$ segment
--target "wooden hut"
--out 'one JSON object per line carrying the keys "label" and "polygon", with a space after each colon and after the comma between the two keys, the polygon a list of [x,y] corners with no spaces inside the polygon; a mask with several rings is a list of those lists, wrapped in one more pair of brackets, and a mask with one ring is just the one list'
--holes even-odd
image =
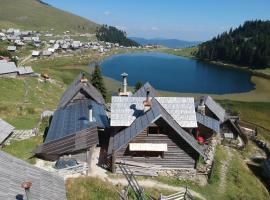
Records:
{"label": "wooden hut", "polygon": [[194,103],[194,98],[172,97],[158,97],[154,98],[146,97],[112,97],[111,114],[111,125],[114,130],[110,138],[108,153],[111,163],[112,171],[115,171],[116,164],[121,162],[125,163],[129,162],[136,163],[141,166],[143,164],[150,164],[155,166],[160,170],[194,169],[199,156],[204,157],[204,152],[202,148],[190,133],[192,129],[197,128],[197,124]]}
{"label": "wooden hut", "polygon": [[104,100],[101,94],[87,80],[84,75],[80,74],[65,92],[60,101],[58,108],[54,113],[45,141],[35,152],[37,156],[50,160],[55,160],[64,155],[71,155],[82,161],[87,161],[88,150],[98,145],[106,139],[103,138],[110,137],[105,133],[109,125],[108,119],[106,113]]}
{"label": "wooden hut", "polygon": [[245,143],[247,142],[247,138],[246,137],[242,131],[239,125],[239,117],[231,116],[227,114],[225,109],[221,106],[209,96],[204,97],[200,98],[201,99],[195,102],[196,106],[198,125],[199,134],[200,134],[207,138],[211,137],[214,133],[222,134],[221,135],[221,136],[227,139],[231,139],[235,140],[238,139],[242,139]]}

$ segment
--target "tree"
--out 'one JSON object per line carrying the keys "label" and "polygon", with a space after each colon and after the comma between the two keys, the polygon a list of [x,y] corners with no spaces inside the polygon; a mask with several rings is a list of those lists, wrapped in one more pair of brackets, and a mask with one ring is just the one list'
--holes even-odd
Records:
{"label": "tree", "polygon": [[97,39],[101,41],[109,42],[114,43],[118,43],[123,46],[138,46],[140,45],[136,42],[128,38],[126,32],[123,31],[118,29],[117,28],[112,26],[102,25],[101,27],[97,28],[96,35]]}
{"label": "tree", "polygon": [[100,66],[97,64],[96,64],[93,72],[91,76],[91,82],[93,86],[99,90],[102,95],[104,99],[106,99],[107,93],[107,92],[103,79]]}
{"label": "tree", "polygon": [[143,85],[142,82],[138,81],[137,81],[134,88],[134,93],[138,91]]}
{"label": "tree", "polygon": [[234,30],[232,29],[228,32],[224,32],[211,40],[203,43],[199,47],[196,56],[201,59],[223,61],[223,62],[236,64],[244,66],[250,66],[256,69],[261,68],[270,67],[270,20],[263,21],[261,20],[256,20],[252,21],[248,21]]}

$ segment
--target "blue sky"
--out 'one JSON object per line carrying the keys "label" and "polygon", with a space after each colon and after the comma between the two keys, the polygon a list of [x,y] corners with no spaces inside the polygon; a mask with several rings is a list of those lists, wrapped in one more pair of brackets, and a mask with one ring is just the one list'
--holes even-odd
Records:
{"label": "blue sky", "polygon": [[127,32],[129,36],[133,36],[149,38],[155,38],[159,37],[166,38],[174,38],[186,40],[200,40],[202,41],[210,39],[214,36],[232,27],[236,27],[247,20],[256,19],[270,19],[270,0],[43,0],[56,7],[71,12],[101,24],[106,24],[115,26]]}

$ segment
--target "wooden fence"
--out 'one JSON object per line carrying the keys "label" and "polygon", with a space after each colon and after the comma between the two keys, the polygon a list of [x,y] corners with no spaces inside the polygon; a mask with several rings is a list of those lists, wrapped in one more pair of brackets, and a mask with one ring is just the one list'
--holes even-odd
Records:
{"label": "wooden fence", "polygon": [[193,200],[193,198],[191,194],[188,189],[187,187],[185,191],[181,191],[173,194],[171,195],[166,196],[162,195],[160,196],[159,200]]}

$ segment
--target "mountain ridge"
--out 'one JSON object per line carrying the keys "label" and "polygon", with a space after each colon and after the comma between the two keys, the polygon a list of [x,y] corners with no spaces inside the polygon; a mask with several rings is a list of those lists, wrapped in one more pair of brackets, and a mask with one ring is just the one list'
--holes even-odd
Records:
{"label": "mountain ridge", "polygon": [[188,47],[195,46],[201,43],[200,41],[189,41],[176,39],[158,38],[154,38],[148,39],[140,37],[128,37],[131,39],[142,45],[159,45],[170,48],[183,48]]}

